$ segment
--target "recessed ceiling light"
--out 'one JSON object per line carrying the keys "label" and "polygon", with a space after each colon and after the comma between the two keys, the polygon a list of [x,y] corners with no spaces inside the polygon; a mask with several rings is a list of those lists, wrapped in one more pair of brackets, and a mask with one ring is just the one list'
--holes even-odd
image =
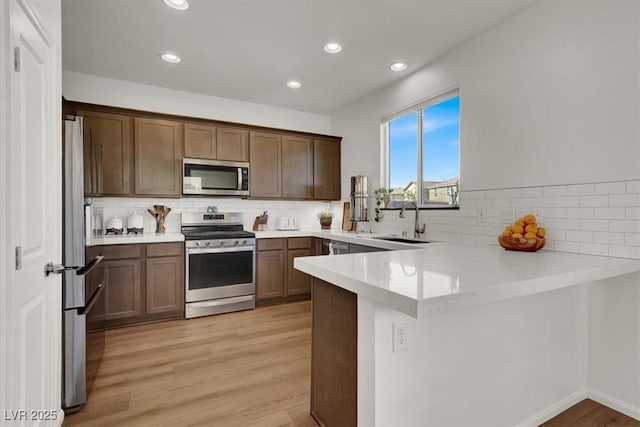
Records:
{"label": "recessed ceiling light", "polygon": [[163,60],[170,63],[178,63],[182,60],[176,54],[167,52],[165,53],[163,53],[160,55]]}
{"label": "recessed ceiling light", "polygon": [[290,88],[296,89],[301,87],[301,83],[297,81],[293,80],[288,82],[287,81],[287,86]]}
{"label": "recessed ceiling light", "polygon": [[406,64],[401,62],[399,62],[392,64],[390,67],[391,70],[396,71],[402,71],[406,70],[407,66]]}
{"label": "recessed ceiling light", "polygon": [[174,9],[179,10],[184,10],[188,9],[189,5],[187,1],[188,0],[164,0],[164,3],[168,6]]}
{"label": "recessed ceiling light", "polygon": [[340,44],[333,42],[329,43],[328,43],[324,46],[324,50],[328,53],[337,53],[341,51],[342,50],[342,46]]}

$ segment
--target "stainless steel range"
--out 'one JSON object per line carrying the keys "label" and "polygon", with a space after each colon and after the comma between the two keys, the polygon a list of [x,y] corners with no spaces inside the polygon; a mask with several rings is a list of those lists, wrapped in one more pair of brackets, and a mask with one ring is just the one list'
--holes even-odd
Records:
{"label": "stainless steel range", "polygon": [[186,303],[185,317],[190,318],[255,308],[255,234],[243,230],[242,213],[183,213],[181,230],[185,237],[186,259],[185,267],[186,283],[185,299]]}

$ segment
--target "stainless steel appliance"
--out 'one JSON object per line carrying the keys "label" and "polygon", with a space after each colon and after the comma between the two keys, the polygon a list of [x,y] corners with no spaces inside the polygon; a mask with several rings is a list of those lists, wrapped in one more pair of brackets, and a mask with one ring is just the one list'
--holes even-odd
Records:
{"label": "stainless steel appliance", "polygon": [[185,270],[185,302],[186,300],[185,317],[190,318],[255,308],[255,234],[243,230],[242,213],[182,213],[182,232],[185,236],[186,259]]}
{"label": "stainless steel appliance", "polygon": [[350,181],[351,185],[350,192],[351,216],[350,220],[353,222],[364,222],[368,221],[368,180],[366,176],[360,175],[352,176]]}
{"label": "stainless steel appliance", "polygon": [[184,158],[183,161],[183,195],[216,195],[249,196],[249,164],[245,162],[237,162]]}
{"label": "stainless steel appliance", "polygon": [[383,251],[387,251],[387,249],[345,242],[334,240],[330,240],[330,254],[335,255],[345,254],[362,253]]}
{"label": "stainless steel appliance", "polygon": [[86,325],[86,316],[106,286],[98,280],[95,288],[87,289],[84,276],[99,264],[103,257],[99,256],[85,265],[85,237],[89,228],[91,209],[86,209],[84,195],[83,149],[82,118],[77,117],[64,120],[64,141],[63,150],[64,168],[63,194],[64,198],[63,209],[63,265],[48,265],[46,274],[63,274],[63,344],[62,353],[63,357],[62,406],[66,412],[75,412],[86,402],[92,380],[87,374],[87,362],[89,358],[89,369],[94,375],[100,362],[104,343],[104,333],[97,333],[87,336]]}

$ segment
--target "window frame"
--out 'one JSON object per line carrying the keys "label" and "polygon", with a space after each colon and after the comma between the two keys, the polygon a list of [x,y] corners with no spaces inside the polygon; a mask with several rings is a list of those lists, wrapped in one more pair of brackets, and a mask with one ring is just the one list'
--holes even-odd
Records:
{"label": "window frame", "polygon": [[[381,148],[380,165],[381,181],[385,188],[390,188],[390,137],[389,133],[390,127],[389,123],[396,119],[418,111],[417,124],[417,134],[419,138],[417,142],[417,187],[416,194],[418,195],[420,204],[417,205],[419,209],[441,209],[458,210],[460,206],[459,198],[457,205],[441,206],[430,204],[424,204],[423,153],[423,123],[424,117],[423,110],[427,108],[455,97],[460,97],[460,87],[457,85],[441,91],[435,94],[422,99],[415,103],[385,115],[381,119],[380,134]],[[460,151],[458,157],[459,168],[458,185],[458,194],[460,191],[461,176],[460,165]],[[399,208],[385,208],[388,209],[401,209]],[[459,121],[461,116],[459,112]]]}

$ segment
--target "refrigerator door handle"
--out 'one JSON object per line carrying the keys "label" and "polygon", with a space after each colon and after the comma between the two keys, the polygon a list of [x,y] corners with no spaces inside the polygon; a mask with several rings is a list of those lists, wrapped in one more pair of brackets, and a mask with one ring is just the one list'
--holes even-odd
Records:
{"label": "refrigerator door handle", "polygon": [[102,255],[97,255],[96,257],[87,264],[85,266],[77,268],[76,273],[76,275],[83,276],[87,274],[92,270],[103,260],[104,256]]}
{"label": "refrigerator door handle", "polygon": [[78,310],[78,314],[80,315],[84,315],[88,313],[96,302],[99,297],[103,291],[104,289],[104,284],[100,283],[97,288],[96,290],[90,298],[84,308],[79,308]]}

